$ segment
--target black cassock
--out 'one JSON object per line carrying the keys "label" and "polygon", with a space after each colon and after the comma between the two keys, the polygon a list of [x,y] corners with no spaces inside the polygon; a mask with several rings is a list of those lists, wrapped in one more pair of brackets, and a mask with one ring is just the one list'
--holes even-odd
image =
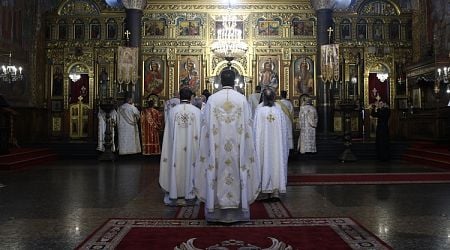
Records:
{"label": "black cassock", "polygon": [[371,115],[378,118],[377,122],[376,133],[376,147],[377,159],[385,161],[390,159],[389,136],[389,130],[388,123],[390,115],[390,109],[386,107],[384,107],[380,109],[373,109]]}

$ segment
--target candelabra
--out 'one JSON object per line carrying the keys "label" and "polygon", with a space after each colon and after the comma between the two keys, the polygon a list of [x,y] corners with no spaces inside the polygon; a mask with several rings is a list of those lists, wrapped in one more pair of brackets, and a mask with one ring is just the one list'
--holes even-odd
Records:
{"label": "candelabra", "polygon": [[22,75],[23,68],[19,66],[19,67],[16,66],[12,64],[12,54],[11,52],[7,54],[4,55],[8,55],[9,59],[8,61],[8,65],[2,65],[0,69],[0,79],[4,82],[12,83],[13,82],[19,81],[23,79],[23,73]]}

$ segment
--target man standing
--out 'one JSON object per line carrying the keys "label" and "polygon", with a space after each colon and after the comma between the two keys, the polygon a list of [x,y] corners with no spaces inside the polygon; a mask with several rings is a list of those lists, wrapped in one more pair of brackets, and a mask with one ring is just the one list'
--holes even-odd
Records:
{"label": "man standing", "polygon": [[195,165],[195,180],[194,185],[198,196],[205,204],[205,217],[207,221],[229,223],[239,221],[248,221],[250,217],[249,205],[256,199],[260,189],[260,173],[257,167],[251,121],[251,113],[246,97],[233,89],[236,73],[230,69],[225,69],[221,74],[223,89],[210,96],[205,107],[202,124],[199,155]]}
{"label": "man standing", "polygon": [[118,141],[119,155],[133,154],[140,153],[141,149],[138,124],[140,115],[139,111],[134,105],[131,97],[128,97],[125,103],[118,108]]}
{"label": "man standing", "polygon": [[312,99],[308,96],[304,96],[303,100],[301,107],[300,106],[299,119],[300,135],[298,141],[298,145],[297,149],[301,154],[308,153],[316,153],[316,129],[318,120],[316,108],[312,104]]}
{"label": "man standing", "polygon": [[257,107],[260,102],[261,94],[261,86],[259,85],[255,87],[255,93],[253,93],[248,97],[248,101],[251,107],[252,115],[254,114]]}
{"label": "man standing", "polygon": [[255,139],[257,162],[261,171],[261,193],[268,196],[264,198],[278,198],[280,193],[286,193],[287,171],[287,160],[288,150],[286,141],[287,135],[285,115],[283,113],[275,104],[275,94],[273,90],[265,89],[263,92],[264,98],[263,106],[257,108],[255,113],[254,124]]}
{"label": "man standing", "polygon": [[287,91],[283,90],[282,92],[281,90],[281,100],[277,102],[285,115],[287,119],[286,118],[287,137],[287,142],[289,149],[293,149],[294,148],[293,139],[293,131],[292,127],[294,116],[294,111],[293,106],[291,102],[287,97]]}
{"label": "man standing", "polygon": [[185,87],[180,90],[181,103],[173,108],[170,112],[168,122],[165,126],[162,152],[161,156],[159,182],[161,187],[165,192],[164,203],[167,205],[176,205],[177,199],[185,198],[177,204],[183,204],[187,201],[195,198],[193,186],[194,177],[193,166],[197,157],[199,146],[201,110],[189,103],[192,93],[190,89]]}
{"label": "man standing", "polygon": [[142,155],[159,155],[161,152],[160,146],[159,131],[162,125],[162,120],[161,115],[159,111],[153,107],[154,105],[154,101],[150,99],[147,103],[148,107],[144,109],[141,113],[141,125],[142,145],[143,149],[142,150]]}

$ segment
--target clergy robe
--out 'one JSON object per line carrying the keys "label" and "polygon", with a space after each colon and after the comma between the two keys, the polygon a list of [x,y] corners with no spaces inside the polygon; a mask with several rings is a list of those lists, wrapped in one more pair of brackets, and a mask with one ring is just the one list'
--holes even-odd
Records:
{"label": "clergy robe", "polygon": [[[97,150],[103,152],[105,149],[104,145],[105,141],[105,134],[107,121],[106,117],[106,113],[100,108],[98,114],[98,141]],[[115,126],[117,119],[117,113],[115,109],[112,109],[110,113],[110,121],[109,119],[112,140],[111,141],[112,145],[111,146],[111,151],[115,153],[115,140],[114,136],[115,130]]]}
{"label": "clergy robe", "polygon": [[309,152],[313,153],[316,152],[316,130],[318,119],[316,110],[314,106],[307,104],[309,105],[303,105],[300,107],[299,118],[300,135],[298,140],[298,144],[297,148],[300,153],[305,153]]}
{"label": "clergy robe", "polygon": [[287,140],[289,148],[289,149],[293,149],[294,148],[293,137],[293,131],[292,127],[293,121],[293,116],[294,118],[293,112],[294,112],[292,103],[289,100],[285,99],[281,99],[281,100],[276,102],[280,105],[281,109],[285,115],[286,119],[287,133],[288,131]]}
{"label": "clergy robe", "polygon": [[145,108],[141,113],[141,128],[142,150],[142,155],[159,155],[161,152],[159,135],[159,131],[162,125],[162,118],[160,112],[154,108]]}
{"label": "clergy robe", "polygon": [[257,167],[255,153],[251,120],[251,112],[245,96],[225,85],[225,88],[210,96],[205,108],[202,123],[199,155],[195,165],[195,180],[194,185],[199,199],[205,203],[205,217],[207,221],[231,222],[249,220],[250,216],[249,206],[257,197],[260,187],[260,173]]}
{"label": "clergy robe", "polygon": [[176,97],[173,97],[165,102],[164,109],[164,119],[165,125],[168,122],[167,119],[169,115],[170,110],[177,105],[180,104],[180,99]]}
{"label": "clergy robe", "polygon": [[255,111],[259,103],[260,103],[261,93],[253,93],[248,97],[248,101],[251,108],[252,115],[252,119],[253,118]]}
{"label": "clergy robe", "polygon": [[194,175],[193,170],[193,166],[197,157],[199,147],[201,112],[198,108],[188,103],[182,103],[172,108],[169,114],[168,121],[165,125],[163,143],[163,147],[161,155],[159,181],[160,185],[165,192],[169,194],[169,199],[175,199],[179,198],[192,199],[196,197],[193,188],[193,181]]}
{"label": "clergy robe", "polygon": [[134,154],[141,152],[141,148],[139,132],[139,128],[138,126],[140,114],[139,110],[133,105],[128,103],[125,103],[119,107],[117,112],[118,114],[118,121],[117,125],[118,133],[118,145],[119,155]]}
{"label": "clergy robe", "polygon": [[261,170],[261,192],[264,193],[273,194],[286,193],[287,171],[287,160],[288,150],[286,122],[285,116],[279,107],[273,106],[263,106],[256,109],[254,120],[254,127],[256,151],[257,161]]}

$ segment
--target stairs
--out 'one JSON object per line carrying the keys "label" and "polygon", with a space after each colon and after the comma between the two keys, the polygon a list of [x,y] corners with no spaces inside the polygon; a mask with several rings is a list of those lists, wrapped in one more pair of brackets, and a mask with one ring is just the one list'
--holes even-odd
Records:
{"label": "stairs", "polygon": [[430,166],[435,166],[441,168],[450,169],[450,151],[448,145],[441,145],[430,142],[416,142],[411,145],[403,155],[403,159],[407,160],[407,161],[419,163],[426,164]]}
{"label": "stairs", "polygon": [[16,148],[10,150],[10,153],[4,155],[0,155],[0,171],[9,171],[18,170],[46,163],[53,161],[57,159],[57,154],[47,148]]}

